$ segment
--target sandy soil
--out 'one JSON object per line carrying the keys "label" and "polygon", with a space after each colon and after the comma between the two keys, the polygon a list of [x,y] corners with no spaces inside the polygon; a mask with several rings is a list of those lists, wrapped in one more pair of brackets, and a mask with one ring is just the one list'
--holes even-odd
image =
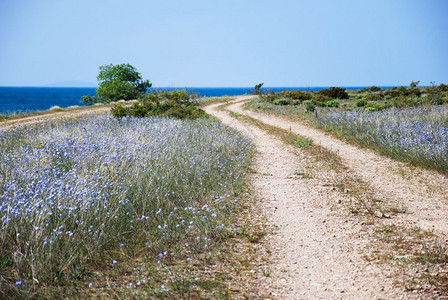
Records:
{"label": "sandy soil", "polygon": [[[271,272],[269,276],[259,273],[256,277],[261,288],[271,291],[271,297],[283,299],[411,299],[417,297],[394,286],[393,281],[378,265],[367,262],[363,257],[365,249],[369,246],[369,240],[363,237],[364,232],[362,226],[356,218],[348,218],[346,213],[340,210],[334,209],[334,203],[340,202],[338,198],[344,196],[338,192],[328,188],[323,176],[316,175],[309,179],[298,178],[293,174],[299,174],[313,163],[312,159],[300,149],[286,145],[274,137],[257,128],[245,124],[233,118],[226,112],[218,109],[219,103],[206,108],[207,113],[217,116],[223,123],[240,131],[251,138],[255,143],[257,150],[253,167],[252,184],[269,223],[275,225],[276,229],[274,234],[268,236],[266,240],[271,250]],[[240,103],[230,105],[227,109],[241,113],[247,113],[273,125],[283,125],[284,121],[243,111]],[[236,101],[244,100],[248,97],[238,97]],[[288,129],[291,124],[286,123]]]}
{"label": "sandy soil", "polygon": [[448,178],[434,171],[413,168],[406,164],[395,161],[386,157],[377,155],[372,151],[355,147],[328,135],[321,131],[302,124],[274,116],[243,110],[241,102],[229,107],[229,110],[246,114],[265,123],[284,129],[291,130],[295,133],[312,139],[313,142],[339,154],[348,169],[370,185],[375,192],[375,197],[389,203],[393,203],[398,207],[405,207],[406,214],[398,214],[391,222],[398,224],[414,225],[426,230],[434,231],[448,240],[448,224],[447,220],[448,212]]}

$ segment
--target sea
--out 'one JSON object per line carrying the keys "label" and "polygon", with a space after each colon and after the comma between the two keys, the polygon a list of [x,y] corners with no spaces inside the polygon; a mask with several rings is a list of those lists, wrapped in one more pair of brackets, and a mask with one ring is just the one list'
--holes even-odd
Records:
{"label": "sea", "polygon": [[[84,105],[80,102],[83,95],[95,95],[95,87],[1,87],[0,88],[0,114],[8,114],[26,113],[47,110],[55,106],[65,108],[76,105],[81,106]],[[202,97],[225,96],[229,96],[251,94],[254,88],[250,87],[190,87],[178,88],[171,87],[167,88],[161,87],[157,87],[150,90],[164,90],[185,89]],[[271,90],[275,92],[286,90],[318,91],[329,87],[268,87],[261,90]],[[365,87],[344,87],[347,89],[361,89]]]}

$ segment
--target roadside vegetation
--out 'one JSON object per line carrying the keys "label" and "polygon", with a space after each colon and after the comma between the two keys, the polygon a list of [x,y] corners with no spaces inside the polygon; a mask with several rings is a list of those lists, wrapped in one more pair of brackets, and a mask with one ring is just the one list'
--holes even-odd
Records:
{"label": "roadside vegetation", "polygon": [[407,109],[392,109],[381,112],[368,113],[364,111],[353,111],[341,113],[335,113],[324,116],[318,121],[325,129],[338,132],[342,136],[353,140],[362,145],[375,149],[379,152],[393,158],[440,171],[448,175],[448,107],[419,107]]}
{"label": "roadside vegetation", "polygon": [[119,103],[112,106],[112,114],[114,117],[121,118],[126,116],[139,117],[149,117],[153,116],[168,117],[180,119],[188,119],[192,120],[206,116],[205,112],[199,107],[199,103],[196,95],[190,93],[186,90],[175,90],[171,91],[157,91],[147,94],[141,95],[139,99],[131,105],[124,105],[123,103]]}
{"label": "roadside vegetation", "polygon": [[104,115],[86,117],[75,120],[61,120],[29,128],[22,128],[0,133],[0,146],[2,154],[0,158],[0,223],[0,282],[2,298],[59,297],[75,297],[80,295],[103,296],[109,295],[170,297],[188,292],[190,296],[204,297],[215,290],[226,290],[222,280],[192,279],[185,272],[193,276],[200,268],[197,263],[204,259],[212,259],[218,246],[235,235],[232,222],[239,216],[235,211],[242,205],[237,199],[244,186],[245,173],[253,148],[248,139],[214,121],[201,118],[195,121],[185,121],[162,118],[117,118]]}
{"label": "roadside vegetation", "polygon": [[337,133],[340,137],[373,149],[381,153],[412,164],[437,170],[443,173],[448,173],[448,85],[443,84],[422,88],[417,87],[418,82],[412,82],[409,87],[401,87],[384,90],[377,87],[373,87],[357,91],[349,91],[339,88],[332,88],[320,91],[316,93],[299,91],[285,91],[278,93],[264,93],[261,97],[254,99],[246,104],[246,108],[275,114],[304,121],[311,125]]}

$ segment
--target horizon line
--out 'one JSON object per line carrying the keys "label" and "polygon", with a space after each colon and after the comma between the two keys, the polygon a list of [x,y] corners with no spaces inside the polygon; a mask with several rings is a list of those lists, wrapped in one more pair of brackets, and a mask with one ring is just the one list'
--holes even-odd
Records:
{"label": "horizon line", "polygon": [[[387,88],[392,87],[399,87],[403,85],[320,85],[312,86],[306,85],[308,86],[264,86],[260,89],[275,88],[325,88],[330,87],[353,88],[361,88],[370,87],[374,86]],[[253,86],[153,86],[149,89],[161,88],[159,89],[175,89],[198,88],[211,88],[209,89],[218,88],[248,88],[253,89]],[[100,86],[62,86],[40,85],[0,85],[3,89],[4,87],[21,88],[97,88]],[[426,85],[416,87],[427,87]],[[406,87],[408,85],[404,85]]]}

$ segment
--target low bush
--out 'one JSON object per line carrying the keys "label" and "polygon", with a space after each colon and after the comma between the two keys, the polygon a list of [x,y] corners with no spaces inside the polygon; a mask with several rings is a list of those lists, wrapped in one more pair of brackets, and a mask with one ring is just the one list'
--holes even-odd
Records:
{"label": "low bush", "polygon": [[390,107],[390,105],[385,103],[369,103],[364,106],[364,110],[368,112],[381,111],[386,109]]}
{"label": "low bush", "polygon": [[442,83],[442,85],[441,83],[438,87],[439,92],[448,92],[448,85]]}
{"label": "low bush", "polygon": [[317,93],[318,94],[314,94],[312,100],[314,100],[314,103],[321,102],[325,103],[334,99],[330,97],[329,96]]}
{"label": "low bush", "polygon": [[420,97],[422,93],[420,89],[415,87],[411,87],[407,88],[403,86],[399,86],[401,87],[396,87],[384,91],[384,95],[390,97],[388,98],[407,97],[413,96],[416,97]]}
{"label": "low bush", "polygon": [[313,100],[307,100],[302,103],[304,105],[309,105],[310,104],[314,105],[317,103]]}
{"label": "low bush", "polygon": [[277,99],[272,102],[276,105],[290,105],[291,103],[291,101],[287,99]]}
{"label": "low bush", "polygon": [[338,108],[340,104],[339,101],[335,100],[330,101],[326,102],[326,106],[329,107],[333,107]]}
{"label": "low bush", "polygon": [[271,92],[267,92],[262,95],[261,94],[261,99],[262,99],[266,102],[271,103],[275,102],[273,101],[279,98],[279,95],[277,93]]}
{"label": "low bush", "polygon": [[363,99],[356,101],[356,104],[355,102],[356,107],[365,107],[363,106],[367,105],[368,101],[364,99]]}
{"label": "low bush", "polygon": [[305,108],[307,112],[314,112],[315,108],[315,105],[311,103],[307,103],[309,104],[306,104]]}
{"label": "low bush", "polygon": [[193,100],[196,99],[185,90],[174,90],[170,92],[164,91],[160,91],[145,95],[137,102],[128,107],[121,104],[114,105],[112,108],[112,115],[117,118],[121,118],[126,116],[139,117],[161,116],[179,119],[188,119],[192,120],[206,115],[204,111],[199,107],[197,102]]}
{"label": "low bush", "polygon": [[198,95],[189,93],[187,90],[175,90],[169,91],[159,90],[148,94],[142,95],[139,99],[140,102],[149,102],[156,103],[163,102],[167,100],[172,100],[179,104],[187,104],[194,103]]}
{"label": "low bush", "polygon": [[194,106],[186,106],[174,105],[163,113],[163,116],[172,118],[181,119],[187,119],[192,120],[206,116],[206,114],[203,110],[198,107]]}
{"label": "low bush", "polygon": [[298,100],[302,102],[306,100],[308,100],[312,98],[312,96],[310,93],[299,91],[301,90],[286,90],[281,92],[282,96],[286,98],[294,100]]}
{"label": "low bush", "polygon": [[329,97],[333,99],[348,99],[349,97],[349,96],[345,89],[337,87],[330,87],[329,89],[325,89],[318,92],[318,94],[323,95]]}
{"label": "low bush", "polygon": [[398,108],[411,107],[415,107],[421,105],[424,101],[424,99],[419,98],[415,97],[405,96],[396,96],[398,97],[390,98],[389,102],[390,101],[394,107]]}
{"label": "low bush", "polygon": [[375,92],[382,91],[382,89],[376,86],[370,86],[372,87],[365,88],[359,91],[362,92]]}
{"label": "low bush", "polygon": [[384,99],[384,94],[381,92],[377,93],[370,93],[365,96],[367,101],[380,101]]}

